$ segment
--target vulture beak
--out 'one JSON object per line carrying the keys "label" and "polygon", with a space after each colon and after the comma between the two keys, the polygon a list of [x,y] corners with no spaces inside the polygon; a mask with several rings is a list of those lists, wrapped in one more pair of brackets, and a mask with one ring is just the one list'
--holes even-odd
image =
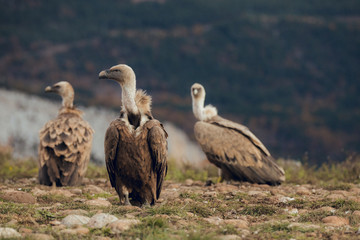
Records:
{"label": "vulture beak", "polygon": [[198,93],[198,89],[194,89],[193,91],[194,95],[197,95]]}
{"label": "vulture beak", "polygon": [[55,91],[51,88],[53,87],[48,86],[45,88],[45,92],[53,92]]}
{"label": "vulture beak", "polygon": [[109,77],[108,78],[109,72],[109,70],[104,70],[100,72],[99,75],[99,79],[108,79]]}

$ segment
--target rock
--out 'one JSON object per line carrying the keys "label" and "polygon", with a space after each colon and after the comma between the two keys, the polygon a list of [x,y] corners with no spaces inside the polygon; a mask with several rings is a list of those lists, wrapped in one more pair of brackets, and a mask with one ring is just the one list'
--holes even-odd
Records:
{"label": "rock", "polygon": [[73,194],[77,195],[81,195],[82,194],[82,190],[77,188],[73,188],[75,189],[70,189],[70,192]]}
{"label": "rock", "polygon": [[248,229],[248,222],[246,220],[240,219],[227,219],[223,221],[224,224],[228,224],[232,225],[238,229]]}
{"label": "rock", "polygon": [[193,185],[193,182],[195,182],[191,179],[186,179],[184,184],[187,186],[189,186]]}
{"label": "rock", "polygon": [[7,190],[2,194],[0,195],[0,199],[1,198],[7,201],[19,203],[24,203],[35,204],[36,202],[36,200],[34,196],[32,196],[32,194],[26,192],[20,191],[11,190]]}
{"label": "rock", "polygon": [[5,227],[5,228],[0,227],[0,239],[15,238],[21,238],[21,234],[14,229],[13,228],[9,228]]}
{"label": "rock", "polygon": [[277,196],[278,202],[285,203],[290,202],[295,200],[295,198],[288,197],[284,196]]}
{"label": "rock", "polygon": [[288,213],[292,215],[297,215],[299,213],[298,209],[295,208],[288,211]]}
{"label": "rock", "polygon": [[302,186],[298,187],[296,190],[296,194],[301,195],[310,195],[311,193],[312,192],[308,189]]}
{"label": "rock", "polygon": [[289,228],[298,228],[304,230],[319,229],[320,227],[321,226],[307,223],[299,223],[295,222],[288,225]]}
{"label": "rock", "polygon": [[101,188],[97,186],[93,185],[89,185],[83,189],[83,191],[88,193],[95,194],[104,193],[105,191]]}
{"label": "rock", "polygon": [[225,193],[234,192],[239,190],[239,187],[237,186],[232,185],[228,184],[224,185],[216,185],[216,189],[218,192]]}
{"label": "rock", "polygon": [[19,232],[22,233],[27,234],[25,235],[30,234],[34,231],[31,229],[22,227],[22,228],[19,229]]}
{"label": "rock", "polygon": [[221,218],[217,217],[210,217],[202,219],[204,220],[210,223],[210,224],[219,225],[220,225],[223,220]]}
{"label": "rock", "polygon": [[19,222],[15,219],[10,220],[8,223],[5,224],[8,226],[15,225]]}
{"label": "rock", "polygon": [[60,231],[60,234],[67,235],[67,234],[70,235],[76,235],[77,233],[76,229],[64,229]]}
{"label": "rock", "polygon": [[56,188],[57,189],[51,189],[49,193],[52,195],[61,195],[65,197],[68,197],[69,198],[74,196],[74,194],[72,194],[69,190]]}
{"label": "rock", "polygon": [[58,230],[58,231],[62,230],[66,228],[66,226],[62,224],[58,225],[56,225],[51,228],[54,230]]}
{"label": "rock", "polygon": [[29,237],[29,239],[40,240],[52,240],[55,238],[52,235],[39,233],[33,233],[35,234],[30,234]]}
{"label": "rock", "polygon": [[216,237],[216,239],[223,240],[239,240],[243,239],[239,236],[234,234],[230,235],[221,235]]}
{"label": "rock", "polygon": [[204,192],[203,196],[206,197],[216,197],[217,196],[217,192],[213,191],[206,191],[208,192]]}
{"label": "rock", "polygon": [[107,227],[109,227],[110,228],[112,233],[117,234],[118,234],[129,229],[130,229],[131,226],[136,225],[140,223],[140,221],[136,219],[120,219],[110,223]]}
{"label": "rock", "polygon": [[61,223],[66,226],[68,227],[72,227],[75,226],[88,224],[88,223],[90,220],[90,218],[85,216],[79,215],[68,215],[63,219]]}
{"label": "rock", "polygon": [[248,192],[249,197],[250,196],[259,197],[267,197],[267,193],[270,193],[266,191],[265,192],[263,191],[252,190]]}
{"label": "rock", "polygon": [[327,196],[328,199],[335,200],[342,199],[346,199],[346,197],[344,195],[340,194],[331,194]]}
{"label": "rock", "polygon": [[359,216],[360,218],[360,211],[359,210],[355,210],[352,214],[356,216]]}
{"label": "rock", "polygon": [[54,226],[62,224],[60,221],[54,220],[49,222],[50,224],[50,225]]}
{"label": "rock", "polygon": [[79,227],[75,229],[77,234],[84,235],[88,234],[90,231],[88,228],[84,227]]}
{"label": "rock", "polygon": [[336,210],[334,208],[327,206],[323,207],[322,207],[317,210],[322,211],[334,213]]}
{"label": "rock", "polygon": [[360,227],[359,227],[356,233],[358,235],[360,235]]}
{"label": "rock", "polygon": [[107,207],[110,207],[112,204],[110,202],[103,198],[97,198],[99,199],[89,200],[84,203],[91,206]]}
{"label": "rock", "polygon": [[118,220],[118,218],[112,215],[105,213],[101,213],[94,215],[90,220],[87,225],[90,227],[95,228],[101,228],[105,226],[110,223],[114,222]]}
{"label": "rock", "polygon": [[84,216],[88,215],[88,212],[86,210],[80,209],[70,209],[66,210],[59,212],[59,215],[63,216],[72,215],[86,215]]}
{"label": "rock", "polygon": [[329,216],[324,218],[323,217],[322,222],[328,225],[335,226],[340,226],[347,225],[349,224],[349,220],[348,219],[336,216]]}
{"label": "rock", "polygon": [[31,191],[34,196],[42,196],[48,194],[48,192],[40,189],[36,187],[31,190],[33,191]]}

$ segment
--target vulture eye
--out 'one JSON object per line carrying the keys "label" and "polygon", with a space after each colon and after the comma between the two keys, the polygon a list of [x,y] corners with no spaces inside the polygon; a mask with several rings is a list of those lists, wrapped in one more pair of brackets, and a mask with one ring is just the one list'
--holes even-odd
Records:
{"label": "vulture eye", "polygon": [[60,87],[59,85],[56,85],[52,88],[57,89],[61,88]]}
{"label": "vulture eye", "polygon": [[118,69],[115,69],[111,71],[115,72],[120,72],[120,70]]}

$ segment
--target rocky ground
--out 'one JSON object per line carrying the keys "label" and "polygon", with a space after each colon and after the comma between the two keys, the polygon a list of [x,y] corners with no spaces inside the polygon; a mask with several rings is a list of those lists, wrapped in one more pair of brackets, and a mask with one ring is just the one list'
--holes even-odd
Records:
{"label": "rocky ground", "polygon": [[292,185],[286,184],[274,187],[244,183],[227,184],[223,183],[207,186],[202,182],[189,179],[182,183],[166,181],[161,197],[155,207],[145,208],[119,205],[117,196],[106,179],[85,179],[84,185],[76,187],[67,187],[54,189],[36,184],[36,179],[29,178],[0,183],[0,238],[49,239],[182,239],[360,239],[360,185],[346,184],[335,189],[318,187],[311,185]]}

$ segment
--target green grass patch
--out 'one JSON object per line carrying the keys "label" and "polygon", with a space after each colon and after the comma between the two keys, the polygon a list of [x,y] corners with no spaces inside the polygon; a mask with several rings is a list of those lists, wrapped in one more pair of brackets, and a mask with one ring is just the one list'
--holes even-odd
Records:
{"label": "green grass patch", "polygon": [[298,220],[300,222],[321,222],[322,219],[328,216],[332,216],[333,214],[333,213],[326,211],[310,211],[300,216]]}
{"label": "green grass patch", "polygon": [[268,215],[270,216],[275,214],[278,210],[278,209],[272,206],[264,205],[255,205],[253,206],[245,206],[241,211],[240,209],[239,214],[255,216]]}

